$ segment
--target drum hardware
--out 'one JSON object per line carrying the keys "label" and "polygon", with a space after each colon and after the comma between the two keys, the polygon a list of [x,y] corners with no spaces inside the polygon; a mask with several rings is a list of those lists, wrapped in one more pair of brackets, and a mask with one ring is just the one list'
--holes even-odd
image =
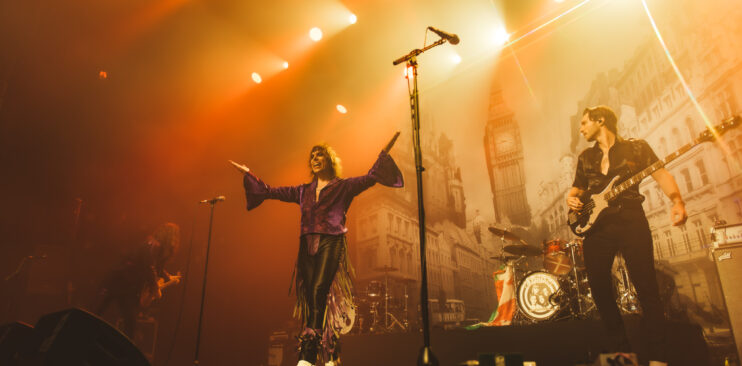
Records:
{"label": "drum hardware", "polygon": [[578,275],[576,262],[578,245],[579,245],[581,249],[581,243],[579,244],[576,242],[567,243],[566,247],[569,251],[573,263],[572,270],[572,274],[574,277],[574,284],[573,288],[576,290],[577,298],[577,314],[584,314],[583,304],[583,300],[580,288],[579,273]]}
{"label": "drum hardware", "polygon": [[[405,296],[403,304],[405,318],[401,321],[391,312],[389,310],[389,303],[391,296],[389,293],[389,280],[388,273],[396,271],[399,269],[388,266],[384,266],[373,269],[376,271],[384,273],[384,279],[383,292],[384,304],[383,327],[381,330],[385,332],[389,332],[393,330],[395,326],[399,327],[403,332],[409,329],[408,312],[408,303],[407,286],[405,283]],[[379,315],[378,302],[372,311],[373,315],[373,320],[370,329],[372,332],[379,329],[377,327],[380,320],[378,317]],[[371,283],[379,281],[371,281]],[[381,295],[381,291],[379,291],[379,295]],[[372,296],[370,292],[368,296]]]}
{"label": "drum hardware", "polygon": [[[582,251],[581,240],[568,242],[558,239],[544,242],[544,270],[531,272],[521,279],[514,275],[514,283],[517,289],[516,301],[517,305],[514,323],[518,324],[567,319],[586,319],[591,317],[596,307],[592,298],[582,262]],[[510,249],[509,253],[522,249]]]}
{"label": "drum hardware", "polygon": [[615,288],[617,293],[617,305],[622,312],[626,314],[637,314],[641,312],[637,294],[635,288],[631,282],[626,267],[625,260],[620,252],[616,255],[616,265],[614,271],[615,280],[616,284]]}

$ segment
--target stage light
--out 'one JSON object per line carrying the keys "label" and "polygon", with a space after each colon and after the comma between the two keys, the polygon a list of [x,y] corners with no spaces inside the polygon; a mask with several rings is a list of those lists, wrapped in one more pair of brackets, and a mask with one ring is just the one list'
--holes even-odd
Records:
{"label": "stage light", "polygon": [[262,82],[262,78],[257,72],[253,72],[252,75],[252,79],[256,84],[260,84]]}
{"label": "stage light", "polygon": [[107,79],[107,72],[104,70],[100,70],[98,75],[99,79],[103,80]]}
{"label": "stage light", "polygon": [[455,64],[460,64],[462,60],[461,56],[457,54],[453,54],[452,56],[451,54],[451,61]]}
{"label": "stage light", "polygon": [[562,3],[565,1],[563,0],[553,0],[557,3]]}
{"label": "stage light", "polygon": [[339,103],[336,107],[336,109],[342,114],[346,114],[347,112],[347,108],[340,104]]}
{"label": "stage light", "polygon": [[317,42],[322,39],[323,34],[320,28],[316,27],[315,27],[311,29],[309,33],[310,39],[311,39],[316,42]]}
{"label": "stage light", "polygon": [[507,44],[510,39],[510,34],[508,34],[505,28],[501,26],[498,26],[493,32],[493,37],[492,35],[493,43],[494,45],[498,46],[502,46],[506,44]]}
{"label": "stage light", "polygon": [[354,14],[350,14],[348,20],[350,24],[356,24],[357,20],[357,16]]}
{"label": "stage light", "polygon": [[284,69],[288,69],[289,67],[289,63],[286,61],[284,61],[282,65],[282,66]]}

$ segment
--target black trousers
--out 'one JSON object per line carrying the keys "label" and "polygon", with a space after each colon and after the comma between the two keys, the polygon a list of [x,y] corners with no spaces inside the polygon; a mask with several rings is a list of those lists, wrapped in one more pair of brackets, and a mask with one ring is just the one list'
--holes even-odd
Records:
{"label": "black trousers", "polygon": [[345,254],[344,236],[340,235],[322,235],[319,242],[318,250],[314,255],[310,254],[306,239],[302,239],[298,259],[298,269],[303,283],[302,288],[308,307],[308,312],[305,326],[314,329],[322,329],[323,325],[328,294],[341,260]]}
{"label": "black trousers", "polygon": [[642,323],[648,342],[648,356],[650,360],[665,361],[665,341],[664,314],[659,294],[654,263],[652,238],[648,223],[642,208],[636,209],[623,209],[619,212],[605,217],[599,221],[592,232],[584,239],[583,246],[585,264],[593,297],[604,325],[613,343],[614,351],[629,352],[631,348],[627,339],[623,322],[616,301],[616,295],[612,280],[612,264],[617,252],[621,252],[625,260],[627,270],[636,290],[643,313]]}
{"label": "black trousers", "polygon": [[112,289],[102,289],[103,297],[96,310],[96,314],[102,317],[104,316],[111,303],[115,302],[118,307],[120,315],[123,320],[123,332],[129,337],[133,339],[136,326],[136,318],[137,314],[140,309],[139,298],[137,291],[124,291]]}

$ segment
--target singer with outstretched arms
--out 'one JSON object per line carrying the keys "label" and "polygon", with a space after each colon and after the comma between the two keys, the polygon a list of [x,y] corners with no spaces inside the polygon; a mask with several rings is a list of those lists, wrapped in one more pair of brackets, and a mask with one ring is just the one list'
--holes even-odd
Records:
{"label": "singer with outstretched arms", "polygon": [[272,199],[299,204],[301,214],[301,231],[298,254],[295,271],[296,303],[294,314],[302,323],[303,328],[299,341],[299,366],[315,365],[320,355],[326,366],[339,364],[338,339],[340,334],[349,331],[348,326],[355,306],[352,297],[351,267],[347,252],[346,231],[346,213],[354,197],[377,183],[390,187],[403,187],[403,176],[389,153],[398,136],[398,131],[380,154],[375,163],[366,175],[341,179],[340,160],[333,149],[325,143],[312,147],[308,160],[311,182],[295,186],[271,187],[254,175],[246,166],[230,161],[245,176],[243,181],[248,210],[254,209],[267,199]]}
{"label": "singer with outstretched arms", "polygon": [[[611,207],[585,236],[583,247],[584,260],[592,295],[604,325],[612,341],[612,351],[631,352],[619,310],[617,306],[613,289],[611,267],[618,251],[623,255],[630,277],[636,289],[643,313],[643,322],[647,332],[649,365],[664,365],[665,353],[664,316],[660,300],[654,265],[652,235],[641,204],[645,198],[639,193],[638,182],[630,181],[633,185],[611,202]],[[574,182],[565,202],[573,215],[596,209],[593,201],[585,200],[590,193],[602,190],[610,180],[615,179],[621,183],[659,160],[647,142],[643,140],[624,139],[617,135],[617,116],[608,106],[598,106],[584,110],[580,126],[580,132],[588,142],[596,142],[593,146],[585,149],[578,158]],[[666,195],[674,202],[671,211],[673,225],[682,225],[687,219],[684,203],[674,178],[665,168],[659,168],[651,175]]]}

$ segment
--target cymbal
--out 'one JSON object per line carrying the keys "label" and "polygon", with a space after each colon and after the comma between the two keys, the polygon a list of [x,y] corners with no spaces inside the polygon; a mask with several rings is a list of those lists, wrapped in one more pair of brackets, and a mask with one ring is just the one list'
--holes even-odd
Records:
{"label": "cymbal", "polygon": [[506,262],[519,259],[523,256],[493,256],[489,258],[501,261]]}
{"label": "cymbal", "polygon": [[537,256],[542,254],[542,251],[538,248],[527,245],[521,244],[514,244],[510,245],[503,246],[503,250],[508,253],[521,256]]}
{"label": "cymbal", "polygon": [[388,266],[384,265],[386,266],[379,267],[375,267],[373,270],[375,271],[382,272],[391,272],[396,271],[399,269],[394,267]]}
{"label": "cymbal", "polygon": [[489,231],[505,240],[514,241],[521,241],[521,240],[518,236],[513,233],[503,229],[501,229],[494,227],[488,227]]}

